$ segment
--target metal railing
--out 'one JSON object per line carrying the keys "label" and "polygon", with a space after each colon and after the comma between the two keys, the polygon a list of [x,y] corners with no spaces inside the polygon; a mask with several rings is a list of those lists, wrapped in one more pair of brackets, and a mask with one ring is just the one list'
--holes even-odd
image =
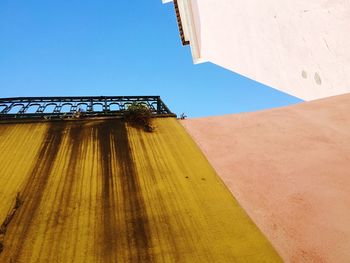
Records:
{"label": "metal railing", "polygon": [[0,98],[0,119],[34,118],[43,118],[47,119],[56,118],[70,118],[80,116],[88,117],[111,116],[122,116],[130,104],[137,103],[141,103],[147,106],[151,111],[154,116],[172,117],[176,117],[163,102],[159,96],[95,96],[91,97],[27,97],[5,98]]}

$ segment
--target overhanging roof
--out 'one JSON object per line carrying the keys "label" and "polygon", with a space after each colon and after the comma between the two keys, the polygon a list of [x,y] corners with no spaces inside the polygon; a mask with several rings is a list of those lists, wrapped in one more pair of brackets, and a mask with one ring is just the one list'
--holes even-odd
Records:
{"label": "overhanging roof", "polygon": [[175,11],[178,23],[180,34],[181,40],[183,45],[190,45],[191,50],[194,64],[205,62],[207,62],[201,58],[200,51],[197,34],[196,32],[192,6],[191,1],[187,0],[162,0],[163,3],[168,3],[172,1],[174,2]]}

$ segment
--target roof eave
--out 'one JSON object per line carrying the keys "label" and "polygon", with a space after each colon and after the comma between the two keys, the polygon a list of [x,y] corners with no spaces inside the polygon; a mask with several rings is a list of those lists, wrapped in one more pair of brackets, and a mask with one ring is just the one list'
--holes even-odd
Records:
{"label": "roof eave", "polygon": [[192,7],[190,0],[162,0],[163,3],[167,3],[172,1],[174,2],[175,10],[179,28],[181,40],[183,45],[190,45],[193,61],[196,64],[206,62],[206,60],[202,58],[198,42],[195,26]]}

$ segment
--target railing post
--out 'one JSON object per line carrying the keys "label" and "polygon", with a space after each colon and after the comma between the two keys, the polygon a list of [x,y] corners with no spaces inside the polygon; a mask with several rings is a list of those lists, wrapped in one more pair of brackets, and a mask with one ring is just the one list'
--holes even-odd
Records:
{"label": "railing post", "polygon": [[157,99],[157,114],[161,114],[161,103],[160,96],[158,96]]}
{"label": "railing post", "polygon": [[104,112],[108,112],[109,111],[108,107],[107,98],[104,98],[104,103],[103,110]]}

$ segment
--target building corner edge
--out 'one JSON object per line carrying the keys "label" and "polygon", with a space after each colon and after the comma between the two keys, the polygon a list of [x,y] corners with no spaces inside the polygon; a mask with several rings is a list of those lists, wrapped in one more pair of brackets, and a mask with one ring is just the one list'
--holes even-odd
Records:
{"label": "building corner edge", "polygon": [[193,12],[191,2],[191,0],[162,0],[163,4],[171,2],[174,2],[175,8],[177,8],[179,13],[178,20],[178,24],[182,27],[181,29],[179,25],[180,35],[183,34],[184,40],[188,42],[191,50],[193,62],[195,64],[199,64],[204,63],[209,61],[201,57],[201,53],[199,45],[193,16]]}

